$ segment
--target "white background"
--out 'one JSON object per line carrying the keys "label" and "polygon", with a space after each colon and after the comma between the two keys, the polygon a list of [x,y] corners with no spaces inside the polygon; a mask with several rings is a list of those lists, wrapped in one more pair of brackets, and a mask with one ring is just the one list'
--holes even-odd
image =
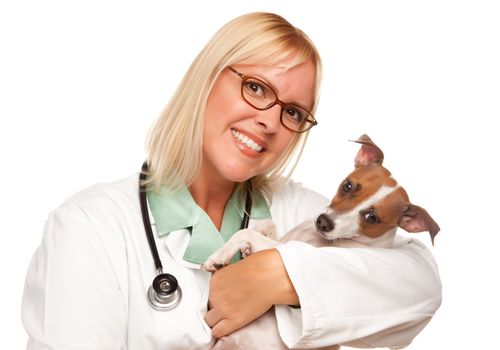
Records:
{"label": "white background", "polygon": [[[0,3],[0,138],[2,195],[0,260],[2,341],[11,345],[1,348],[22,349],[27,339],[20,321],[20,308],[25,272],[41,238],[44,222],[49,212],[71,194],[97,182],[117,180],[139,170],[143,157],[146,131],[163,108],[194,56],[221,25],[238,15],[253,11],[275,11],[309,34],[322,54],[325,75],[320,106],[316,114],[320,125],[312,130],[308,146],[294,178],[330,197],[340,181],[351,169],[358,146],[347,141],[367,132],[385,152],[385,164],[407,190],[414,203],[425,207],[442,227],[432,250],[439,264],[444,294],[443,304],[429,325],[408,349],[494,349],[498,339],[500,242],[498,229],[499,189],[497,125],[500,114],[500,10],[494,1],[201,1],[13,1]],[[428,234],[422,233],[416,236],[428,245]]]}

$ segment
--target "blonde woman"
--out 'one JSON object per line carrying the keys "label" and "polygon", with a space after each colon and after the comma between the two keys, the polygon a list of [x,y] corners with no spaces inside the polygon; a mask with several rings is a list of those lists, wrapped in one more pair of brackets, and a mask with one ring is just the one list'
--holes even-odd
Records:
{"label": "blonde woman", "polygon": [[[209,349],[215,340],[249,323],[275,305],[281,337],[287,346],[309,348],[337,344],[371,346],[404,347],[424,327],[440,304],[441,288],[432,255],[416,241],[408,241],[389,252],[344,250],[334,248],[320,249],[296,242],[258,253],[224,268],[212,276],[199,268],[207,257],[241,227],[245,212],[249,213],[249,227],[264,218],[273,218],[281,234],[323,210],[328,203],[327,199],[288,180],[286,169],[293,169],[311,127],[317,124],[315,116],[321,73],[320,57],[310,39],[280,16],[268,13],[252,13],[235,19],[221,28],[196,58],[148,137],[146,166],[142,185],[149,224],[144,225],[139,202],[139,174],[113,183],[96,185],[73,196],[49,215],[42,244],[35,254],[27,274],[22,311],[23,322],[29,335],[28,349]],[[148,299],[151,282],[160,273],[145,235],[146,227],[152,227],[155,245],[164,270],[177,278],[179,297],[166,312]]]}

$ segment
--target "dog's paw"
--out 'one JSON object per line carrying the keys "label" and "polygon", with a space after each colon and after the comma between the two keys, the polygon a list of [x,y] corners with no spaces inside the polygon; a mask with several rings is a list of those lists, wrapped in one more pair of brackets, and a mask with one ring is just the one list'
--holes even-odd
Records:
{"label": "dog's paw", "polygon": [[203,264],[201,265],[201,269],[202,269],[209,272],[215,273],[215,272],[223,267],[224,267],[224,265],[216,263],[212,261],[209,260],[211,259],[207,259],[207,261]]}
{"label": "dog's paw", "polygon": [[209,257],[201,267],[203,269],[209,272],[215,272],[223,267],[228,264],[230,259],[226,262],[218,251],[210,256]]}
{"label": "dog's paw", "polygon": [[251,248],[249,244],[240,249],[241,255],[243,259],[247,257],[252,254]]}
{"label": "dog's paw", "polygon": [[228,265],[237,250],[237,249],[233,248],[231,244],[227,244],[216,251],[211,255],[210,255],[202,266],[202,269],[206,270],[210,272],[214,272],[227,265]]}

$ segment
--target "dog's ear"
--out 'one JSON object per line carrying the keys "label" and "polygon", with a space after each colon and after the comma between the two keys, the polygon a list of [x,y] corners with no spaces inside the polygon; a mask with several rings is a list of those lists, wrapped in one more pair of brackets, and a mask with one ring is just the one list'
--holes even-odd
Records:
{"label": "dog's ear", "polygon": [[438,225],[427,212],[426,210],[410,203],[404,207],[402,214],[398,223],[400,227],[409,232],[419,232],[428,231],[430,235],[433,246],[434,244],[434,238],[440,230],[440,228]]}
{"label": "dog's ear", "polygon": [[353,141],[361,144],[362,145],[355,158],[355,168],[372,164],[379,164],[381,165],[384,159],[384,155],[382,151],[368,136],[369,135],[364,134],[356,140]]}

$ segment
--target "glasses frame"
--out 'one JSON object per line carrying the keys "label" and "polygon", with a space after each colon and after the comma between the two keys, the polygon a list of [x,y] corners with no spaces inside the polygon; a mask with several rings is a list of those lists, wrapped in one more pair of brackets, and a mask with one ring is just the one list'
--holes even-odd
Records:
{"label": "glasses frame", "polygon": [[[303,133],[309,130],[318,123],[312,113],[303,107],[296,104],[290,103],[286,103],[280,100],[275,90],[267,83],[258,78],[251,76],[246,75],[236,70],[233,67],[229,66],[227,68],[237,75],[242,79],[241,90],[241,95],[244,101],[254,108],[258,110],[266,110],[278,105],[281,107],[280,119],[280,123],[287,129],[293,132],[298,133]],[[270,88],[270,90],[274,93],[275,97],[275,101],[264,108],[257,107],[245,98],[243,90],[245,82],[251,79],[260,82]],[[291,106],[298,107],[307,112],[307,116],[304,121],[304,123],[309,122],[308,127],[302,130],[296,130],[291,128],[284,123],[283,118],[283,112],[285,106]]]}

